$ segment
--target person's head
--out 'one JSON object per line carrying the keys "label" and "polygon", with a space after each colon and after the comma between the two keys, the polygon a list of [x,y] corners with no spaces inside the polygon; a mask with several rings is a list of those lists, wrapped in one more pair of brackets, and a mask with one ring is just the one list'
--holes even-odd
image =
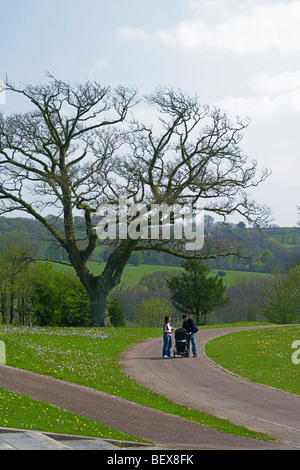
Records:
{"label": "person's head", "polygon": [[165,317],[165,321],[164,319],[165,323],[169,323],[171,320],[171,316],[167,315]]}
{"label": "person's head", "polygon": [[187,314],[183,314],[182,317],[183,320],[187,320],[188,319],[188,315]]}

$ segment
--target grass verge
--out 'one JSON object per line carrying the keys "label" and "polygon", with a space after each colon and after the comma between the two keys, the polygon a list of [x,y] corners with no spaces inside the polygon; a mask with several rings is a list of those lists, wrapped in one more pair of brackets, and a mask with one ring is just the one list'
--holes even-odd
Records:
{"label": "grass verge", "polygon": [[233,333],[214,339],[208,342],[205,347],[205,353],[214,361],[226,369],[251,381],[274,387],[287,392],[300,395],[300,384],[299,379],[300,365],[293,362],[292,356],[295,351],[292,347],[294,341],[300,340],[300,325],[250,330],[241,332]]}
{"label": "grass verge", "polygon": [[111,439],[119,441],[125,441],[146,442],[131,435],[122,433],[101,424],[59,408],[50,405],[44,402],[33,399],[18,393],[13,392],[0,388],[0,426],[12,428],[36,430],[48,432],[94,437],[102,439]]}

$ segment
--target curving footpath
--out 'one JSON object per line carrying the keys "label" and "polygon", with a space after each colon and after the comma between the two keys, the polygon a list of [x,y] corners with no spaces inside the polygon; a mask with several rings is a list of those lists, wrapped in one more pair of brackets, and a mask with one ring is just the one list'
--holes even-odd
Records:
{"label": "curving footpath", "polygon": [[277,390],[273,388],[250,382],[224,370],[209,360],[203,353],[203,348],[206,342],[219,336],[248,329],[258,329],[254,327],[226,328],[201,330],[196,334],[199,357],[183,358],[176,356],[176,358],[160,359],[158,355],[162,346],[162,339],[157,339],[141,344],[137,344],[123,353],[120,364],[126,374],[150,389],[166,396],[175,402],[230,421],[256,431],[262,432],[279,440],[279,443],[291,445],[300,450],[300,397]]}
{"label": "curving footpath", "polygon": [[[86,417],[121,431],[143,438],[156,444],[156,448],[167,449],[194,449],[275,450],[300,450],[300,433],[299,424],[300,398],[248,382],[225,372],[206,359],[202,354],[197,358],[161,359],[162,340],[159,338],[134,345],[121,355],[120,364],[124,371],[138,382],[153,390],[165,395],[177,402],[225,418],[253,429],[264,432],[278,439],[275,443],[237,437],[184,420],[141,405],[88,388],[30,372],[5,366],[0,366],[0,387],[23,394]],[[217,330],[202,330],[197,336],[199,352],[207,340],[221,334],[230,333],[231,329]]]}

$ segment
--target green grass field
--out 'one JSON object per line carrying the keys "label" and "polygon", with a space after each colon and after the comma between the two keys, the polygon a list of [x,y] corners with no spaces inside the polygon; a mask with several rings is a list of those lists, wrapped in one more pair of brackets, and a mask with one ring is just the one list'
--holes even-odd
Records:
{"label": "green grass field", "polygon": [[[149,265],[140,264],[136,266],[127,264],[124,270],[121,281],[128,287],[133,287],[140,281],[143,276],[151,274],[158,271],[165,271],[178,273],[184,268],[173,266]],[[232,285],[238,278],[253,276],[257,276],[263,278],[270,275],[265,273],[255,273],[243,271],[239,271],[223,270],[226,274],[223,278],[224,283],[228,286]],[[105,263],[89,262],[88,267],[93,274],[98,275],[102,273]],[[74,268],[58,263],[52,262],[51,264],[56,271],[62,271],[74,274]],[[217,273],[217,270],[212,270],[213,275]]]}
{"label": "green grass field", "polygon": [[[198,411],[175,404],[166,398],[151,391],[133,381],[121,371],[117,361],[121,352],[134,342],[162,335],[160,329],[142,328],[68,328],[8,327],[0,326],[0,338],[6,343],[7,361],[8,365],[65,380],[90,387],[169,413],[233,434],[258,439],[264,439],[268,437],[251,431],[243,427],[234,425],[225,420],[206,415]],[[22,404],[28,399],[21,397],[14,397],[13,404],[10,408],[6,407],[8,396],[2,391],[2,403],[6,413],[0,413],[0,426],[15,427],[23,428],[28,427],[42,430],[42,426],[48,426],[53,431],[72,434],[82,434],[82,427],[86,428],[86,434],[115,438],[112,430],[99,429],[97,423],[88,425],[81,424],[75,429],[74,424],[66,424],[67,418],[61,418],[61,410],[52,410],[48,417],[49,405],[47,412],[47,420],[42,423],[36,420],[36,416],[43,414],[42,408],[46,406],[35,402],[30,399],[30,406]],[[68,417],[73,422],[79,417]]]}
{"label": "green grass field", "polygon": [[[123,283],[128,287],[132,287],[137,284],[141,279],[144,275],[149,275],[157,271],[168,271],[179,272],[183,269],[181,267],[171,266],[149,265],[126,265],[121,281]],[[105,267],[105,263],[88,262],[88,267],[90,271],[95,275],[100,275]],[[62,271],[68,273],[74,274],[75,273],[74,269],[70,266],[63,265],[58,263],[52,262],[53,269],[60,272]]]}

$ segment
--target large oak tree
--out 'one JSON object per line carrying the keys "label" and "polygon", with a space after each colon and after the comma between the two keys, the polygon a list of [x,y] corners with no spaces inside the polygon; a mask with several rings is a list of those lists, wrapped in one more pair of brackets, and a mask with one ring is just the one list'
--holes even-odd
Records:
{"label": "large oak tree", "polygon": [[[125,266],[133,251],[152,249],[182,257],[204,259],[231,254],[242,255],[242,248],[237,241],[207,234],[203,248],[198,252],[185,251],[182,240],[148,240],[141,237],[100,241],[96,231],[98,205],[105,203],[117,208],[120,196],[126,197],[129,204],[200,204],[206,212],[222,216],[225,221],[230,214],[239,213],[252,224],[263,224],[269,211],[250,199],[247,190],[263,181],[269,173],[263,170],[258,176],[257,163],[249,160],[240,147],[243,132],[248,125],[239,119],[232,125],[224,111],[201,104],[198,98],[170,88],[157,90],[151,95],[139,99],[136,89],[118,87],[115,91],[96,82],[71,84],[50,76],[48,82],[42,85],[17,86],[7,81],[5,91],[14,93],[27,100],[30,106],[26,112],[0,116],[0,209],[2,214],[17,210],[25,211],[39,221],[66,251],[69,259],[92,301],[92,324],[98,326],[103,324],[109,292],[119,283]],[[110,254],[101,275],[95,276],[88,269],[87,262],[99,243],[109,244]],[[85,237],[75,231],[74,216],[80,214],[84,220]],[[58,230],[49,217],[49,209],[63,220],[63,230]],[[137,116],[147,113],[151,125],[142,123]]]}

